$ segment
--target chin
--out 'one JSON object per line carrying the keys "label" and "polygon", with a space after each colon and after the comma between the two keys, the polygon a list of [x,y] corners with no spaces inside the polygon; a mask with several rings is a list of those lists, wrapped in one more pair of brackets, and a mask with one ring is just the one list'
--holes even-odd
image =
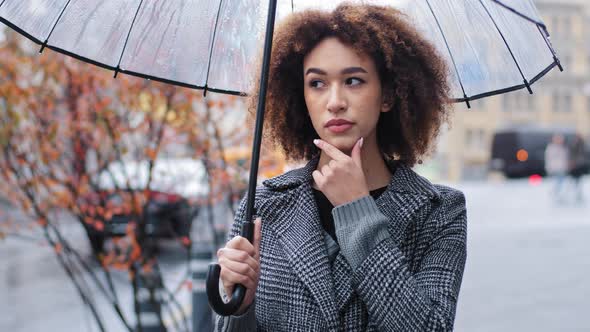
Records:
{"label": "chin", "polygon": [[340,150],[340,151],[345,152],[350,152],[354,146],[356,142],[357,141],[353,139],[348,137],[332,137],[328,139],[323,139],[327,142]]}

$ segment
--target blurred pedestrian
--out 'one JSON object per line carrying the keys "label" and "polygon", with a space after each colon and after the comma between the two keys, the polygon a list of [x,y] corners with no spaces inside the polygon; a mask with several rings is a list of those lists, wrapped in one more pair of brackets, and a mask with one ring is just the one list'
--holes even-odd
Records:
{"label": "blurred pedestrian", "polygon": [[[265,181],[256,191],[256,207],[258,215],[253,244],[239,235],[245,216],[245,199],[239,207],[228,244],[218,251],[220,278],[228,295],[237,283],[247,288],[244,301],[235,316],[218,317],[218,329],[227,331],[452,331],[466,257],[466,207],[463,192],[433,183],[413,172],[412,167],[431,150],[442,123],[449,117],[447,77],[444,60],[430,43],[405,21],[405,16],[391,7],[345,5],[331,12],[307,11],[294,14],[275,30],[266,103],[268,138],[285,152],[289,160],[305,160],[306,165]],[[254,92],[249,109],[256,106]]]}
{"label": "blurred pedestrian", "polygon": [[575,136],[574,140],[570,146],[569,153],[569,174],[572,178],[574,186],[575,193],[577,201],[580,202],[583,200],[583,195],[582,176],[587,172],[588,164],[586,153],[586,149],[583,137],[579,133]]}
{"label": "blurred pedestrian", "polygon": [[562,201],[563,199],[562,191],[567,174],[569,169],[568,165],[569,157],[568,149],[565,143],[563,135],[559,134],[554,134],[551,141],[546,148],[545,153],[545,167],[547,174],[555,178],[555,185],[552,193],[556,201]]}

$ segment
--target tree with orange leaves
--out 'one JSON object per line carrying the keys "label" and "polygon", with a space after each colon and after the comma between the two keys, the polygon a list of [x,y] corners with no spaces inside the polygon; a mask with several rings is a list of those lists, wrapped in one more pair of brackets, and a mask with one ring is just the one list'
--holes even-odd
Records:
{"label": "tree with orange leaves", "polygon": [[[225,147],[246,147],[250,140],[241,100],[235,97],[218,97],[205,100],[199,92],[128,77],[113,80],[107,72],[52,53],[34,55],[10,35],[0,49],[0,167],[2,179],[0,193],[36,223],[83,300],[89,307],[99,327],[104,331],[104,326],[93,304],[89,290],[83,287],[82,277],[74,271],[84,271],[110,303],[120,319],[130,331],[134,330],[121,308],[111,275],[114,269],[128,271],[132,285],[146,273],[161,273],[147,229],[148,223],[146,210],[157,197],[152,188],[160,159],[177,155],[202,162],[206,173],[206,195],[187,198],[191,206],[211,205],[227,200],[230,207],[245,184],[230,174],[243,173],[248,164],[242,160],[226,158]],[[85,228],[90,237],[103,233],[117,215],[130,216],[123,236],[113,239],[108,246],[95,251],[94,257],[103,271],[101,279],[56,225],[65,213]],[[130,160],[146,166],[146,180],[141,183],[125,172]],[[14,221],[0,220],[0,235],[12,233],[6,229],[17,227]],[[167,295],[162,304],[173,307],[175,291],[165,290]],[[190,251],[190,236],[176,234],[180,243]],[[112,187],[103,187],[103,177],[110,178]],[[120,203],[114,204],[107,198],[115,194]],[[111,165],[124,165],[115,174]],[[210,218],[209,227],[216,224]]]}

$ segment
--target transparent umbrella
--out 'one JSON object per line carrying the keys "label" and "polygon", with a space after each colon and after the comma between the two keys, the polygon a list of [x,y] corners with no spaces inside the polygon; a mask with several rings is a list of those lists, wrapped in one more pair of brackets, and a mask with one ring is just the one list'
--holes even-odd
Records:
{"label": "transparent umbrella", "polygon": [[[199,89],[235,94],[246,94],[253,84],[246,73],[251,73],[252,59],[259,55],[269,1],[257,0],[191,0],[3,0],[0,6],[0,20],[45,48],[49,48],[114,71]],[[463,102],[530,86],[559,62],[549,41],[548,34],[531,0],[388,0],[359,1],[394,6],[405,12],[426,37],[437,46],[450,65],[451,71],[452,96],[455,101]],[[333,9],[340,1],[278,0],[277,20],[291,12],[311,8]]]}
{"label": "transparent umbrella", "polygon": [[[9,26],[40,45],[42,49],[49,48],[114,71],[115,75],[123,73],[192,88],[244,96],[253,85],[252,74],[253,60],[263,48],[263,64],[257,113],[248,196],[246,221],[242,234],[251,240],[254,197],[261,139],[268,68],[275,17],[279,20],[289,13],[309,8],[328,9],[336,7],[341,1],[293,0],[144,0],[0,0],[0,20]],[[545,74],[555,67],[563,70],[549,39],[549,35],[537,12],[532,0],[389,0],[361,1],[349,1],[393,6],[406,13],[410,21],[437,47],[448,63],[453,101],[468,103],[473,100],[524,88],[533,94],[532,85]],[[237,287],[229,303],[223,303],[218,292],[219,265],[212,265],[208,281],[208,293],[213,309],[224,315],[232,314],[239,306],[245,293],[244,287]]]}

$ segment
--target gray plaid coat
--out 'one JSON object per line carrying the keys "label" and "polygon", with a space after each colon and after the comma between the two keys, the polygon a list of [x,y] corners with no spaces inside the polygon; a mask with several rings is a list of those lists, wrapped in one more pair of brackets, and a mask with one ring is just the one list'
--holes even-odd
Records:
{"label": "gray plaid coat", "polygon": [[[389,220],[388,229],[391,236],[378,244],[355,272],[340,252],[332,264],[328,260],[324,236],[311,186],[312,173],[318,162],[317,157],[303,167],[266,181],[257,191],[256,208],[262,220],[261,258],[261,273],[256,293],[255,310],[257,330],[265,331],[452,331],[456,306],[466,258],[466,219],[465,200],[462,192],[446,187],[432,184],[402,164],[398,164],[387,190],[376,200],[378,208]],[[239,234],[245,214],[245,202],[242,201],[229,238]]]}

